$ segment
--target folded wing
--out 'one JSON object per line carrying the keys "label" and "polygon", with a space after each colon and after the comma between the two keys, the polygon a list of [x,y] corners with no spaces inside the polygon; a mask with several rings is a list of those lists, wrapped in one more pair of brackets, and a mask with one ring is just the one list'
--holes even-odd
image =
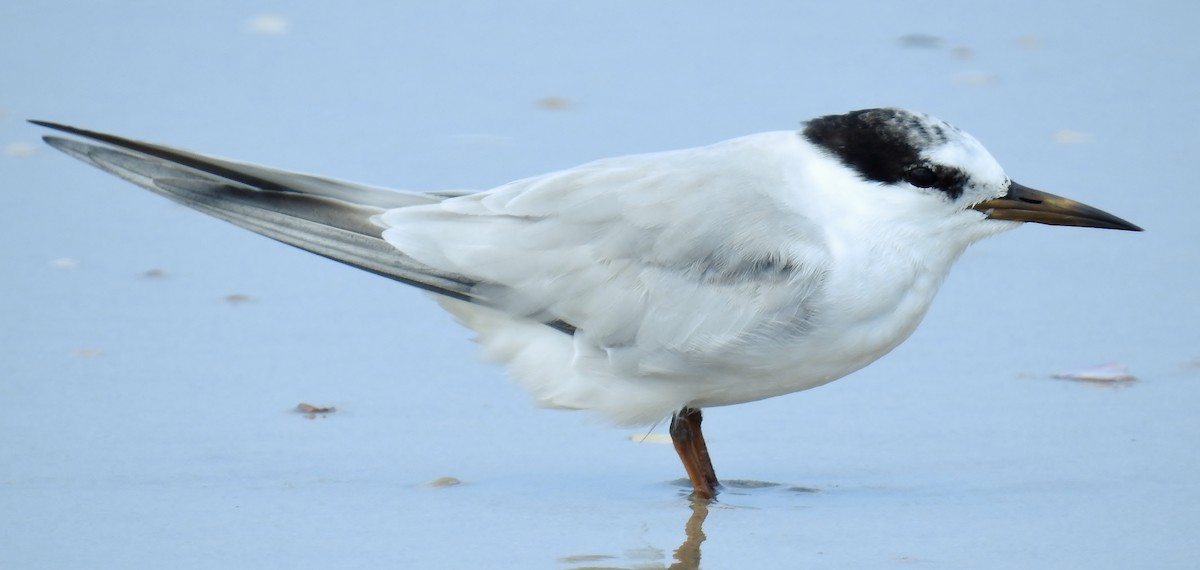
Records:
{"label": "folded wing", "polygon": [[752,368],[764,361],[758,353],[792,345],[812,327],[812,301],[821,289],[828,256],[821,234],[788,203],[786,175],[794,157],[787,155],[789,133],[768,133],[698,149],[610,159],[512,183],[495,189],[421,206],[392,209],[380,216],[384,239],[419,262],[477,279],[476,295],[508,314],[544,322],[558,319],[577,328],[575,347],[578,358],[596,357],[611,374],[681,376]]}

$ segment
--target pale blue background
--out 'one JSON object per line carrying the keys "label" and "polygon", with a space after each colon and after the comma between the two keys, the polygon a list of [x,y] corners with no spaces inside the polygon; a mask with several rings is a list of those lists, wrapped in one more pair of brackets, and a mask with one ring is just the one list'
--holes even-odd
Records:
{"label": "pale blue background", "polygon": [[[719,475],[776,482],[783,487],[726,492],[705,520],[704,568],[1192,568],[1200,555],[1200,463],[1200,373],[1196,159],[1200,154],[1198,4],[1188,1],[1134,6],[1031,2],[691,2],[677,1],[274,3],[109,2],[6,2],[0,8],[0,261],[0,568],[548,568],[669,566],[690,514],[673,450],[579,415],[535,410],[499,369],[478,363],[468,335],[419,293],[282,246],[178,207],[42,147],[27,117],[61,121],[231,157],[407,189],[483,187],[605,156],[699,145],[755,131],[796,128],[806,117],[890,104],[932,112],[976,134],[1019,182],[1086,201],[1147,227],[1145,234],[1032,226],[980,243],[961,260],[921,329],[895,353],[852,377],[811,392],[708,412],[706,427]],[[1048,378],[1058,370],[1112,361],[1126,363],[1141,381],[1117,390]],[[339,407],[327,418],[308,421],[288,410],[301,401]],[[247,22],[272,13],[289,23],[283,34],[256,33]],[[570,99],[567,110],[547,110],[536,102],[551,95]],[[446,474],[462,486],[431,489],[421,484]],[[940,40],[923,48],[900,39],[913,33]],[[223,301],[229,294],[251,295],[248,304]]]}

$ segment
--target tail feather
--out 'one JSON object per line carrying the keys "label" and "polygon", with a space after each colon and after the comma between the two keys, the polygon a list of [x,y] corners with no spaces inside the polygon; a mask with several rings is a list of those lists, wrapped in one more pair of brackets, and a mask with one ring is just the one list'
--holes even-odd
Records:
{"label": "tail feather", "polygon": [[446,199],[445,195],[396,192],[368,186],[228,160],[53,123],[30,121],[36,124],[108,144],[103,145],[52,136],[43,137],[49,145],[71,156],[184,205],[290,245],[395,280],[456,299],[474,301],[471,291],[475,284],[472,279],[419,264],[383,240],[382,228],[373,224],[370,218],[388,209],[434,203]]}

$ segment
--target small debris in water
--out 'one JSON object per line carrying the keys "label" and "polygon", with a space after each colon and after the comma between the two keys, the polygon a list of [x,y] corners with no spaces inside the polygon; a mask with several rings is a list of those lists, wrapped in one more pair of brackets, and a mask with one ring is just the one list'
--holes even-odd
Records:
{"label": "small debris in water", "polygon": [[1059,372],[1053,375],[1053,378],[1098,383],[1114,383],[1131,382],[1137,379],[1125,366],[1117,363],[1109,363],[1085,368],[1068,370]]}
{"label": "small debris in water", "polygon": [[253,33],[265,35],[284,35],[289,31],[290,23],[287,19],[279,15],[273,14],[261,14],[249,20],[246,25],[247,30]]}
{"label": "small debris in water", "polygon": [[951,53],[954,58],[962,60],[967,60],[972,58],[974,54],[973,50],[971,48],[962,46],[951,49]]}
{"label": "small debris in water", "polygon": [[142,278],[152,279],[156,279],[163,278],[168,276],[168,272],[162,269],[157,268],[153,268],[146,271],[142,273]]}
{"label": "small debris in water", "polygon": [[319,414],[322,418],[329,414],[336,412],[336,408],[332,406],[315,406],[305,403],[301,403],[296,406],[295,411],[304,414],[307,419],[315,419]]}
{"label": "small debris in water", "polygon": [[935,49],[940,47],[943,41],[940,37],[928,34],[916,33],[902,35],[898,39],[900,46],[907,48],[922,48]]}
{"label": "small debris in water", "polygon": [[1039,37],[1027,34],[1017,37],[1017,43],[1020,47],[1028,49],[1035,49],[1041,47],[1042,41]]}
{"label": "small debris in water", "polygon": [[1057,130],[1053,135],[1054,141],[1061,144],[1078,144],[1088,142],[1091,140],[1091,136],[1085,133],[1066,129]]}
{"label": "small debris in water", "polygon": [[461,480],[451,476],[443,476],[435,479],[424,484],[424,486],[434,488],[457,486],[462,484]]}
{"label": "small debris in water", "polygon": [[53,267],[61,269],[73,269],[79,267],[79,261],[71,258],[60,258],[49,261],[49,264]]}
{"label": "small debris in water", "polygon": [[73,354],[78,357],[88,358],[97,356],[101,354],[100,350],[93,348],[80,348],[73,351]]}
{"label": "small debris in water", "polygon": [[38,146],[27,143],[18,142],[7,144],[3,149],[4,154],[15,157],[23,158],[31,156],[38,151]]}
{"label": "small debris in water", "polygon": [[232,293],[234,294],[229,294],[224,297],[225,301],[231,304],[242,304],[251,302],[256,299],[250,295],[238,293]]}
{"label": "small debris in water", "polygon": [[557,96],[550,96],[539,99],[536,103],[537,107],[544,110],[559,111],[570,109],[575,105],[573,101],[567,97]]}

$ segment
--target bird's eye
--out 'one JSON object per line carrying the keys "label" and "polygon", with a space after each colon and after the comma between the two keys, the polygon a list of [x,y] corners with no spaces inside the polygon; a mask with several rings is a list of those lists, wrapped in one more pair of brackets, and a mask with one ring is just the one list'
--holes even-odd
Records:
{"label": "bird's eye", "polygon": [[907,171],[907,181],[914,186],[921,188],[928,188],[934,186],[938,181],[938,176],[932,169],[926,166],[914,166]]}

